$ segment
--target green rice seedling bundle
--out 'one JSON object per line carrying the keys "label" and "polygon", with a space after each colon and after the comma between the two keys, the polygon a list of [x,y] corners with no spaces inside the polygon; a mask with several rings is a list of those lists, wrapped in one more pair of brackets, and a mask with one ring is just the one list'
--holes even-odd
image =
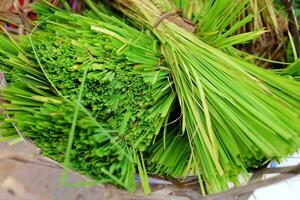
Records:
{"label": "green rice seedling bundle", "polygon": [[[3,105],[6,115],[10,116],[2,126],[2,136],[7,139],[19,136],[13,128],[18,127],[18,132],[31,139],[40,147],[44,155],[63,163],[68,156],[71,164],[67,166],[102,182],[112,183],[127,189],[133,192],[135,186],[134,182],[135,172],[133,163],[138,164],[139,157],[134,158],[138,152],[143,152],[163,129],[163,124],[167,123],[176,96],[172,88],[172,82],[169,78],[169,72],[158,50],[157,43],[152,34],[135,30],[116,18],[105,15],[97,18],[92,18],[61,11],[49,6],[37,4],[33,7],[40,16],[35,31],[29,35],[22,37],[18,43],[10,41],[2,35],[1,40],[1,66],[7,77],[8,87],[2,91],[3,98],[8,102]],[[75,125],[73,119],[77,100],[80,95],[80,108]],[[87,117],[82,109],[89,113]],[[101,130],[108,134],[102,134]],[[118,151],[127,152],[122,154]]]}
{"label": "green rice seedling bundle", "polygon": [[[227,190],[229,181],[239,185],[239,175],[247,175],[248,169],[258,167],[264,162],[291,154],[300,146],[300,84],[294,80],[262,69],[248,62],[235,54],[232,46],[255,38],[261,33],[257,32],[236,37],[230,34],[247,22],[248,18],[229,30],[225,29],[237,14],[224,17],[224,26],[219,16],[211,16],[212,24],[201,22],[196,32],[193,23],[183,18],[174,4],[167,0],[117,0],[110,2],[128,17],[123,21],[102,7],[98,9],[90,0],[85,1],[94,12],[84,15],[73,14],[42,4],[36,4],[34,8],[40,17],[32,33],[21,38],[19,42],[1,37],[0,63],[8,80],[8,87],[2,91],[2,95],[7,102],[3,106],[6,119],[1,125],[3,138],[28,137],[40,147],[45,155],[101,182],[114,184],[133,192],[135,188],[134,174],[139,171],[145,191],[149,192],[146,172],[178,178],[183,178],[190,175],[198,177],[202,194],[211,193]],[[226,9],[224,5],[206,4],[208,9]],[[192,21],[194,14],[190,14],[184,9],[183,13]],[[220,33],[209,36],[212,31],[220,29]],[[192,12],[200,13],[203,8]],[[237,13],[243,10],[241,5]]]}
{"label": "green rice seedling bundle", "polygon": [[[204,179],[208,192],[215,192],[224,190],[227,186],[227,181],[238,182],[238,174],[245,172],[247,167],[255,165],[259,161],[293,153],[299,145],[299,139],[300,87],[299,83],[284,77],[278,76],[245,61],[227,54],[213,47],[189,32],[184,20],[175,14],[176,8],[170,1],[158,0],[149,1],[125,0],[117,0],[114,6],[138,24],[143,25],[152,31],[158,37],[161,42],[163,54],[171,70],[174,83],[181,107],[182,117],[182,130],[188,135],[191,152],[191,164],[196,171],[200,178]],[[167,12],[171,17],[165,18]]]}
{"label": "green rice seedling bundle", "polygon": [[[24,52],[6,38],[1,36],[1,64],[5,70],[13,66],[7,74],[9,85],[2,91],[1,96],[8,102],[3,104],[5,120],[1,123],[1,140],[15,140],[19,138],[29,137],[42,150],[43,154],[60,162],[64,162],[66,148],[69,138],[70,129],[73,123],[74,110],[78,110],[77,118],[80,120],[75,124],[76,130],[75,136],[77,139],[72,146],[71,159],[71,167],[83,173],[102,181],[116,184],[131,190],[135,187],[134,176],[135,172],[133,162],[126,148],[126,143],[120,143],[120,138],[116,137],[116,132],[107,124],[97,122],[90,113],[82,107],[76,106],[75,102],[68,101],[58,96],[36,63],[27,59],[24,55]],[[84,160],[89,162],[82,162]]]}

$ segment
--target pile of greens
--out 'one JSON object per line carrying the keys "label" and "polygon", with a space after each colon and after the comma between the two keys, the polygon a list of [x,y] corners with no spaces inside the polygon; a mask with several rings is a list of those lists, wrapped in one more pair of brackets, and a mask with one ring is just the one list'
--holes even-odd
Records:
{"label": "pile of greens", "polygon": [[[260,68],[251,62],[252,57],[236,48],[236,44],[243,44],[256,38],[265,31],[259,30],[238,34],[238,30],[246,25],[254,18],[251,14],[240,19],[250,1],[200,1],[174,0],[173,2],[166,0],[117,0],[107,3],[127,15],[125,20],[118,13],[103,5],[95,5],[89,0],[85,0],[91,10],[81,15],[58,9],[45,2],[32,5],[38,16],[35,27],[30,34],[19,37],[18,41],[9,36],[0,35],[0,66],[8,82],[7,87],[1,91],[1,95],[7,102],[2,104],[4,121],[1,125],[0,140],[19,140],[25,138],[32,140],[41,150],[44,155],[62,163],[64,167],[74,169],[96,180],[96,183],[110,183],[131,191],[136,189],[135,176],[137,172],[141,178],[145,193],[150,191],[147,179],[147,173],[183,178],[187,176],[198,176],[202,194],[218,192],[226,190],[230,181],[238,185],[240,175],[247,177],[249,170],[260,166],[273,159],[284,157],[296,151],[300,144],[300,83],[294,80],[299,74],[299,61],[278,74]],[[182,14],[157,21],[163,14],[183,8]],[[185,29],[186,24],[196,27],[194,34]]]}
{"label": "pile of greens", "polygon": [[[52,83],[61,93],[66,98],[70,100],[77,100],[78,90],[86,67],[88,71],[81,101],[82,105],[91,111],[94,117],[99,121],[104,121],[110,124],[120,134],[124,135],[125,139],[132,142],[133,146],[141,150],[145,150],[153,138],[153,136],[158,134],[161,126],[169,112],[175,96],[170,89],[170,85],[167,79],[168,72],[159,69],[159,61],[159,56],[156,52],[155,44],[152,43],[154,52],[148,51],[139,47],[128,47],[124,46],[123,42],[113,38],[109,35],[98,33],[95,25],[95,31],[88,31],[89,25],[85,25],[87,20],[77,20],[75,16],[74,19],[68,20],[71,25],[65,24],[61,27],[56,25],[52,25],[50,20],[41,25],[47,27],[41,33],[37,32],[36,37],[32,36],[35,45],[36,55],[31,52],[32,60],[37,55],[45,71]],[[71,26],[76,23],[79,26]],[[148,72],[143,74],[144,70]],[[51,20],[58,20],[58,18]],[[120,48],[127,48],[123,50]]]}
{"label": "pile of greens", "polygon": [[[8,139],[18,137],[11,123],[15,124],[20,132],[35,142],[41,149],[44,155],[64,163],[66,148],[69,140],[74,111],[80,93],[80,108],[76,123],[74,139],[70,153],[70,167],[103,182],[116,184],[133,192],[135,185],[134,157],[140,151],[144,151],[161,131],[167,132],[162,124],[167,124],[175,99],[175,94],[172,88],[172,82],[169,77],[169,71],[158,50],[157,42],[151,34],[135,30],[116,18],[105,16],[95,18],[68,13],[42,4],[35,4],[34,8],[39,15],[38,29],[27,36],[21,37],[18,43],[13,42],[4,36],[1,37],[1,65],[9,84],[7,88],[2,91],[2,96],[8,103],[3,105],[6,114],[10,116],[2,126],[2,136]],[[89,114],[84,114],[83,109]],[[108,135],[102,134],[103,130]]]}
{"label": "pile of greens", "polygon": [[209,192],[221,191],[226,188],[228,181],[238,183],[238,174],[245,173],[245,169],[256,165],[257,161],[262,162],[278,156],[283,156],[293,152],[299,147],[300,86],[298,82],[277,75],[269,71],[260,68],[238,57],[223,52],[206,43],[202,38],[189,32],[184,19],[179,16],[165,19],[157,25],[157,20],[166,13],[176,10],[175,5],[166,0],[115,0],[115,7],[129,17],[137,24],[149,29],[159,38],[163,55],[170,66],[182,113],[182,129],[189,139],[191,152],[191,164],[198,172],[199,178],[203,178]]}

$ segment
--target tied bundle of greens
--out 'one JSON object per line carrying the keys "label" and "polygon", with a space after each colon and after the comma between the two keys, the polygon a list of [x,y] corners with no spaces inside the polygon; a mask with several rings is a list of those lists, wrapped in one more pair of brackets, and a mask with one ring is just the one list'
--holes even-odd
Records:
{"label": "tied bundle of greens", "polygon": [[152,30],[161,42],[163,54],[169,65],[181,108],[182,116],[182,129],[188,136],[191,152],[191,160],[190,165],[204,182],[209,193],[221,191],[227,188],[227,181],[238,182],[238,174],[244,173],[249,166],[255,166],[256,162],[270,159],[287,155],[295,151],[299,147],[300,141],[299,124],[300,116],[300,87],[299,83],[284,77],[279,76],[258,67],[243,60],[229,55],[209,45],[188,31],[188,26],[182,18],[176,16],[176,7],[168,0],[115,0],[115,7],[133,20],[136,24],[143,25]]}
{"label": "tied bundle of greens", "polygon": [[[261,30],[235,35],[236,31],[253,19],[250,15],[238,21],[250,1],[216,1],[210,0],[197,4],[201,1],[170,0],[116,0],[108,2],[130,18],[124,21],[102,5],[95,5],[89,0],[84,0],[93,11],[80,15],[62,11],[46,3],[32,5],[39,19],[31,34],[21,37],[19,42],[0,35],[0,65],[8,81],[8,87],[0,91],[7,103],[2,104],[5,120],[1,125],[0,140],[29,138],[42,149],[43,154],[102,183],[111,183],[131,191],[135,189],[135,167],[137,167],[146,193],[150,191],[146,172],[178,178],[183,178],[190,175],[198,177],[202,194],[223,191],[228,188],[228,181],[239,185],[239,175],[246,175],[249,169],[257,167],[275,158],[282,157],[294,152],[300,146],[300,84],[294,80],[282,75],[297,76],[294,69],[299,69],[297,62],[279,75],[260,68],[242,59],[245,54],[241,54],[234,46],[256,38],[263,32]],[[183,8],[182,14],[177,8]],[[131,27],[133,25],[143,30]]]}
{"label": "tied bundle of greens", "polygon": [[[18,43],[1,36],[0,52],[2,69],[5,73],[9,84],[7,88],[2,91],[2,96],[8,102],[3,105],[5,115],[9,116],[1,126],[3,139],[16,138],[20,134],[33,140],[41,149],[44,155],[60,162],[64,162],[66,166],[79,171],[102,182],[115,184],[132,192],[135,188],[135,173],[134,164],[136,164],[143,181],[144,165],[142,154],[160,132],[167,133],[167,125],[175,98],[175,94],[171,87],[173,83],[169,78],[169,70],[166,66],[157,47],[157,40],[149,33],[136,30],[115,17],[111,17],[97,10],[97,15],[89,13],[84,16],[65,12],[44,3],[32,5],[39,16],[36,29],[29,35],[21,37]],[[17,127],[18,131],[13,130]]]}
{"label": "tied bundle of greens", "polygon": [[[159,68],[165,68],[161,62],[156,47],[155,41],[150,39],[142,38],[141,33],[135,31],[137,41],[129,41],[133,39],[134,31],[126,33],[128,38],[124,38],[116,33],[102,28],[110,25],[98,23],[97,20],[84,19],[80,16],[74,16],[68,19],[68,14],[60,13],[44,22],[45,29],[41,33],[37,32],[32,38],[36,44],[35,47],[38,57],[46,73],[51,81],[62,94],[64,96],[69,99],[76,99],[78,95],[78,87],[86,64],[89,68],[82,98],[82,103],[86,108],[90,109],[95,117],[99,121],[106,121],[129,141],[132,142],[132,146],[141,150],[145,150],[155,135],[159,134],[162,124],[166,121],[175,96],[170,87],[172,83],[168,79],[168,72]],[[143,47],[150,45],[153,47],[148,51]],[[137,45],[129,45],[130,42],[135,43],[140,43]],[[54,19],[56,23],[62,23],[58,25],[54,24]],[[68,22],[63,22],[66,18]],[[91,27],[92,31],[88,31]]]}
{"label": "tied bundle of greens", "polygon": [[[1,123],[1,140],[9,140],[27,137],[34,141],[36,145],[42,149],[43,154],[57,161],[62,162],[65,160],[65,153],[73,123],[76,130],[75,135],[76,139],[72,146],[72,150],[69,155],[71,162],[68,166],[98,180],[103,183],[112,183],[133,191],[135,187],[135,171],[131,151],[127,145],[108,124],[97,122],[89,112],[81,106],[80,107],[73,102],[64,99],[56,95],[51,85],[40,69],[37,64],[27,59],[24,55],[20,48],[11,42],[5,37],[1,36],[1,64],[7,68],[12,67],[10,72],[6,73],[9,80],[9,85],[2,91],[1,96],[8,102],[3,104],[5,120]],[[78,110],[77,116],[78,120],[76,124],[73,122],[74,110]]]}

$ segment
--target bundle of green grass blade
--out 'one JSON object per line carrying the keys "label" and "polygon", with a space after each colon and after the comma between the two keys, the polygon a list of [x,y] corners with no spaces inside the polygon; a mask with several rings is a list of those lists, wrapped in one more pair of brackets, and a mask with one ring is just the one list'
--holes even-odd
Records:
{"label": "bundle of green grass blade", "polygon": [[97,122],[87,110],[73,102],[67,101],[63,98],[57,96],[52,87],[36,63],[27,59],[20,48],[1,35],[0,39],[1,43],[1,66],[5,69],[10,69],[5,73],[9,81],[9,85],[2,91],[1,96],[9,102],[2,105],[5,110],[3,114],[5,118],[1,125],[1,140],[19,140],[18,138],[28,137],[33,140],[42,151],[44,155],[62,163],[65,159],[65,153],[67,144],[69,140],[70,130],[74,123],[74,110],[78,110],[77,118],[79,119],[75,125],[76,131],[76,139],[69,154],[71,162],[68,166],[92,177],[104,183],[113,183],[132,191],[135,187],[135,173],[133,161],[131,157],[131,151],[126,144],[108,124]]}
{"label": "bundle of green grass blade", "polygon": [[[0,37],[0,64],[8,81],[8,85],[1,94],[8,103],[3,104],[5,119],[0,133],[3,137],[0,140],[13,139],[26,136],[33,140],[41,149],[43,154],[104,183],[111,183],[131,191],[135,190],[135,165],[140,175],[145,191],[149,191],[146,172],[178,178],[189,176],[198,176],[202,194],[224,191],[228,188],[228,182],[239,184],[239,175],[248,175],[248,169],[257,167],[270,160],[286,156],[294,152],[300,145],[300,84],[287,76],[292,76],[291,72],[281,72],[280,76],[245,61],[233,46],[256,38],[262,31],[257,31],[234,36],[235,31],[249,21],[251,15],[228,30],[228,25],[238,17],[244,8],[246,0],[241,4],[231,1],[206,1],[205,8],[194,10],[184,9],[184,14],[191,20],[197,21],[198,30],[195,34],[188,31],[192,25],[178,15],[177,7],[168,0],[119,0],[109,1],[109,6],[116,2],[115,7],[129,17],[128,23],[136,25],[141,31],[131,27],[118,18],[109,16],[111,13],[103,7],[97,7],[89,0],[85,1],[94,12],[83,15],[72,14],[44,4],[37,4],[33,7],[40,17],[32,34],[20,38],[20,42],[10,41],[4,36]],[[185,8],[189,1],[185,0],[174,0],[177,6]],[[211,16],[199,22],[204,11]],[[228,16],[221,17],[217,15],[225,10],[229,12]]]}
{"label": "bundle of green grass blade", "polygon": [[[10,41],[6,37],[1,36],[1,66],[6,75],[8,87],[2,91],[2,95],[8,103],[4,104],[5,115],[9,116],[2,125],[2,140],[14,138],[18,136],[14,129],[33,140],[46,156],[65,163],[66,165],[102,182],[114,184],[132,191],[135,187],[135,175],[134,164],[137,164],[141,177],[145,167],[140,152],[144,151],[160,132],[165,132],[163,124],[167,123],[175,97],[171,81],[168,77],[169,72],[157,49],[157,41],[150,33],[137,31],[116,18],[100,13],[98,17],[87,17],[59,10],[44,3],[33,5],[34,10],[39,14],[39,20],[33,33],[20,38],[20,42]],[[95,14],[86,14],[92,16]]]}
{"label": "bundle of green grass blade", "polygon": [[227,181],[238,182],[238,174],[245,172],[246,168],[255,166],[256,162],[284,156],[294,152],[300,145],[300,135],[299,131],[300,125],[300,83],[274,74],[245,61],[227,54],[209,45],[188,31],[188,24],[181,18],[175,14],[177,9],[169,0],[115,0],[115,7],[121,11],[136,23],[151,29],[161,42],[163,55],[170,67],[174,83],[181,107],[182,117],[182,129],[187,134],[191,150],[190,165],[204,182],[208,193],[221,191],[227,188]]}
{"label": "bundle of green grass blade", "polygon": [[[171,89],[171,83],[168,79],[168,70],[159,70],[165,68],[157,51],[156,41],[149,35],[143,34],[123,24],[128,30],[120,30],[119,36],[117,31],[119,27],[114,27],[108,23],[97,23],[97,19],[82,19],[82,17],[77,15],[72,18],[66,13],[60,12],[44,22],[45,29],[36,33],[36,37],[33,38],[37,56],[52,83],[68,99],[76,99],[78,95],[78,86],[84,70],[84,66],[88,64],[89,70],[82,99],[82,103],[86,108],[90,109],[95,117],[99,121],[107,121],[110,125],[131,142],[133,147],[143,150],[148,146],[154,135],[157,135],[166,119],[175,96]],[[40,14],[46,11],[39,11]],[[149,50],[144,47],[150,47]]]}

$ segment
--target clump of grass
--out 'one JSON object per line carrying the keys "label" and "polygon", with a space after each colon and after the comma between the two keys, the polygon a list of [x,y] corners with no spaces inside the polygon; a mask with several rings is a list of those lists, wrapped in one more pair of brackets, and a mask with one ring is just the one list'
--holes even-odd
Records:
{"label": "clump of grass", "polygon": [[300,84],[294,81],[274,74],[236,57],[227,54],[213,47],[176,24],[183,19],[179,17],[171,18],[164,20],[157,27],[153,26],[162,15],[167,12],[174,12],[175,6],[168,1],[160,0],[151,1],[123,0],[116,0],[116,7],[138,24],[143,25],[151,30],[161,41],[163,54],[171,70],[182,113],[182,129],[188,136],[191,152],[191,164],[201,179],[203,178],[209,193],[225,190],[228,180],[238,184],[238,174],[246,172],[249,166],[256,165],[257,161],[269,160],[277,156],[283,156],[293,152],[298,148],[300,139],[299,134],[299,97]]}
{"label": "clump of grass", "polygon": [[[210,16],[207,21],[198,21],[198,31],[190,33],[191,24],[181,17],[173,14],[165,19],[160,19],[165,13],[177,13],[177,7],[169,0],[116,0],[110,3],[130,18],[130,22],[143,30],[135,29],[116,17],[110,16],[96,6],[89,0],[85,0],[94,12],[84,16],[61,11],[49,5],[37,4],[33,7],[39,15],[38,27],[28,36],[23,37],[18,44],[0,36],[0,47],[1,65],[7,73],[9,84],[2,94],[8,103],[4,104],[5,113],[11,117],[3,123],[5,138],[18,136],[17,132],[12,132],[12,123],[40,146],[46,155],[64,163],[64,167],[71,167],[103,182],[112,183],[132,191],[135,187],[134,181],[135,165],[140,175],[146,194],[150,191],[147,181],[147,172],[181,178],[189,175],[198,176],[201,190],[203,194],[222,191],[228,188],[228,181],[239,185],[239,175],[247,175],[248,170],[274,158],[285,156],[295,151],[300,146],[300,84],[291,79],[260,68],[246,61],[234,50],[233,45],[242,43],[257,37],[261,31],[234,36],[233,33],[247,22],[251,17],[247,17],[228,30],[228,26],[243,10],[245,4],[239,5],[230,1],[219,1],[219,6],[213,2],[182,11],[192,20],[202,19],[197,14],[203,12]],[[236,12],[221,17],[217,16],[224,10]],[[178,5],[187,8],[187,1],[176,1]],[[238,9],[234,10],[226,5],[237,5]]]}
{"label": "clump of grass", "polygon": [[60,162],[64,162],[66,147],[68,142],[75,109],[79,109],[78,115],[75,126],[75,140],[72,146],[70,154],[70,163],[69,167],[98,180],[103,183],[111,183],[127,189],[133,191],[135,187],[135,170],[129,147],[126,142],[122,142],[116,131],[109,124],[97,122],[90,112],[81,106],[79,108],[74,101],[63,98],[58,95],[34,60],[28,60],[23,53],[18,51],[14,44],[4,37],[0,37],[1,43],[1,58],[3,69],[11,69],[5,73],[10,77],[8,81],[9,85],[1,91],[1,95],[7,102],[2,104],[4,120],[1,124],[1,140],[10,140],[19,137],[19,133],[28,138],[34,141],[37,146],[41,148],[44,155]]}
{"label": "clump of grass", "polygon": [[[65,166],[69,167],[105,183],[112,183],[132,191],[136,188],[134,178],[135,172],[134,163],[138,166],[139,174],[144,173],[143,158],[141,152],[146,150],[158,134],[164,129],[163,124],[167,123],[175,98],[175,93],[171,88],[173,84],[169,76],[169,71],[158,50],[157,42],[150,33],[142,32],[130,27],[120,20],[102,13],[96,17],[90,13],[85,16],[69,13],[44,4],[35,4],[33,7],[39,16],[38,25],[30,35],[21,37],[18,43],[9,41],[6,37],[1,37],[1,59],[2,68],[6,73],[9,85],[2,93],[8,103],[3,105],[6,113],[12,117],[2,126],[7,130],[0,133],[7,138],[18,136],[10,125],[12,121],[27,137],[31,139],[41,148],[44,155],[60,162],[65,162]],[[79,97],[80,104],[75,104]]]}

